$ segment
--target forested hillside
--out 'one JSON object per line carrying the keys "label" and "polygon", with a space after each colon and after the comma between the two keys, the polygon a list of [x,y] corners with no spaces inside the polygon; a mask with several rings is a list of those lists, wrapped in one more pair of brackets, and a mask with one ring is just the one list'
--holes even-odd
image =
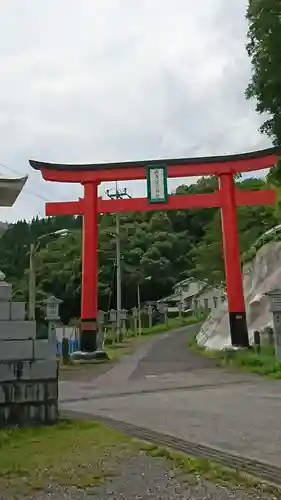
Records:
{"label": "forested hillside", "polygon": [[[199,209],[183,211],[128,214],[121,215],[121,232],[123,295],[123,307],[132,308],[136,303],[136,291],[137,283],[141,284],[142,301],[155,300],[170,293],[175,282],[189,276],[207,279],[214,284],[224,280],[224,269],[222,257],[222,246],[220,222],[220,211],[216,209]],[[19,297],[27,299],[28,281],[28,254],[30,243],[35,243],[39,236],[65,228],[70,232],[65,236],[51,236],[43,240],[36,255],[37,299],[39,304],[44,297],[51,293],[64,300],[62,311],[64,321],[79,316],[80,302],[81,262],[81,217],[55,217],[33,220],[30,225],[24,221],[11,225],[0,241],[0,269],[7,275],[7,279],[14,284],[14,293]],[[115,306],[115,275],[114,271],[115,257],[115,215],[104,215],[100,217],[99,232],[99,307],[105,309]],[[275,206],[238,207],[241,253],[248,249],[258,236],[278,223]],[[176,194],[212,192],[217,188],[217,180],[213,177],[204,177],[194,185],[178,187]],[[264,180],[250,179],[238,183],[240,189],[262,189],[267,187]],[[151,281],[144,281],[150,275]]]}

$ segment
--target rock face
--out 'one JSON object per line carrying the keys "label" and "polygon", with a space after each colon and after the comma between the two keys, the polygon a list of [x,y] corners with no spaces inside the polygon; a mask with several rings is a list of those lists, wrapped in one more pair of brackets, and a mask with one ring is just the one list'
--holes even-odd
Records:
{"label": "rock face", "polygon": [[0,271],[0,427],[15,426],[27,424],[47,424],[56,423],[58,416],[58,364],[56,360],[56,352],[55,345],[45,340],[36,339],[36,321],[25,321],[25,303],[11,301],[12,291],[12,286],[5,282],[5,276]]}
{"label": "rock face", "polygon": [[[273,242],[265,245],[258,251],[254,260],[250,263],[245,265],[243,269],[243,273],[244,291],[249,332],[250,343],[253,343],[253,334],[255,330],[263,331],[268,326],[273,327],[273,321],[272,314],[269,310],[269,300],[264,294],[276,288],[281,288],[281,242]],[[202,327],[196,339],[198,344],[207,348],[219,350],[231,346],[228,315],[227,303],[224,303],[213,313],[209,317]]]}

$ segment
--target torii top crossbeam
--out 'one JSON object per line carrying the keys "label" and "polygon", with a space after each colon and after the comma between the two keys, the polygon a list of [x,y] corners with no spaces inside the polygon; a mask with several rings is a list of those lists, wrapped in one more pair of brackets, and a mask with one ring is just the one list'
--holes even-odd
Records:
{"label": "torii top crossbeam", "polygon": [[274,147],[268,149],[249,153],[220,156],[190,158],[170,159],[149,160],[133,162],[98,163],[94,164],[63,164],[49,163],[30,160],[30,165],[35,169],[41,171],[44,179],[49,181],[68,182],[86,182],[97,181],[101,182],[112,181],[138,180],[146,178],[147,173],[146,168],[149,166],[167,165],[167,174],[169,178],[177,178],[191,176],[200,176],[243,173],[272,167],[280,151],[279,147]]}
{"label": "torii top crossbeam", "polygon": [[[77,165],[55,164],[31,160],[30,164],[35,170],[40,170],[44,179],[48,181],[81,183],[84,187],[84,198],[75,202],[48,203],[46,209],[47,215],[79,214],[83,215],[82,297],[81,301],[82,337],[82,350],[89,351],[95,347],[98,291],[98,264],[97,255],[98,237],[97,233],[98,223],[97,212],[124,212],[183,209],[205,207],[220,207],[222,216],[223,242],[227,286],[230,330],[232,344],[245,347],[249,344],[240,263],[236,209],[237,205],[271,204],[275,202],[276,194],[274,190],[252,191],[240,191],[235,187],[233,176],[237,173],[242,173],[269,168],[275,164],[281,150],[280,146],[249,153],[222,156],[193,158],[149,160],[145,161]],[[219,188],[217,192],[198,195],[170,196],[162,203],[153,203],[145,198],[122,200],[103,200],[98,198],[98,186],[101,182],[112,181],[138,180],[147,178],[150,168],[157,169],[158,180],[161,169],[166,172],[169,178],[179,178],[193,176],[214,175],[219,178]]]}

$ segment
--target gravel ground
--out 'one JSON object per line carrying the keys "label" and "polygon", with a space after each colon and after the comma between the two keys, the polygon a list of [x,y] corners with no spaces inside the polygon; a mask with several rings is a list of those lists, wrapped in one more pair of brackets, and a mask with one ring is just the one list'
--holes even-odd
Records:
{"label": "gravel ground", "polygon": [[148,500],[213,500],[273,500],[279,498],[266,492],[247,491],[232,486],[228,488],[214,484],[206,480],[193,477],[183,477],[173,469],[173,465],[163,458],[153,458],[145,455],[141,455],[122,461],[116,469],[120,474],[107,479],[103,485],[90,489],[80,490],[74,487],[59,487],[51,486],[44,492],[37,492],[27,497],[19,496],[9,496],[0,493],[0,500],[48,500]]}

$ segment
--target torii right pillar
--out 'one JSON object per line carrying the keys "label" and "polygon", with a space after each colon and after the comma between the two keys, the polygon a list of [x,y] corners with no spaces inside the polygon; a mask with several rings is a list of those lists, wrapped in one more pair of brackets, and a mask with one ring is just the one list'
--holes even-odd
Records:
{"label": "torii right pillar", "polygon": [[235,196],[235,190],[233,174],[229,173],[219,175],[219,187],[221,198],[221,207],[222,229],[225,268],[227,288],[229,319],[231,342],[233,346],[245,347],[249,347],[249,340],[246,316],[244,295],[243,290],[243,279],[240,261],[239,240]]}

